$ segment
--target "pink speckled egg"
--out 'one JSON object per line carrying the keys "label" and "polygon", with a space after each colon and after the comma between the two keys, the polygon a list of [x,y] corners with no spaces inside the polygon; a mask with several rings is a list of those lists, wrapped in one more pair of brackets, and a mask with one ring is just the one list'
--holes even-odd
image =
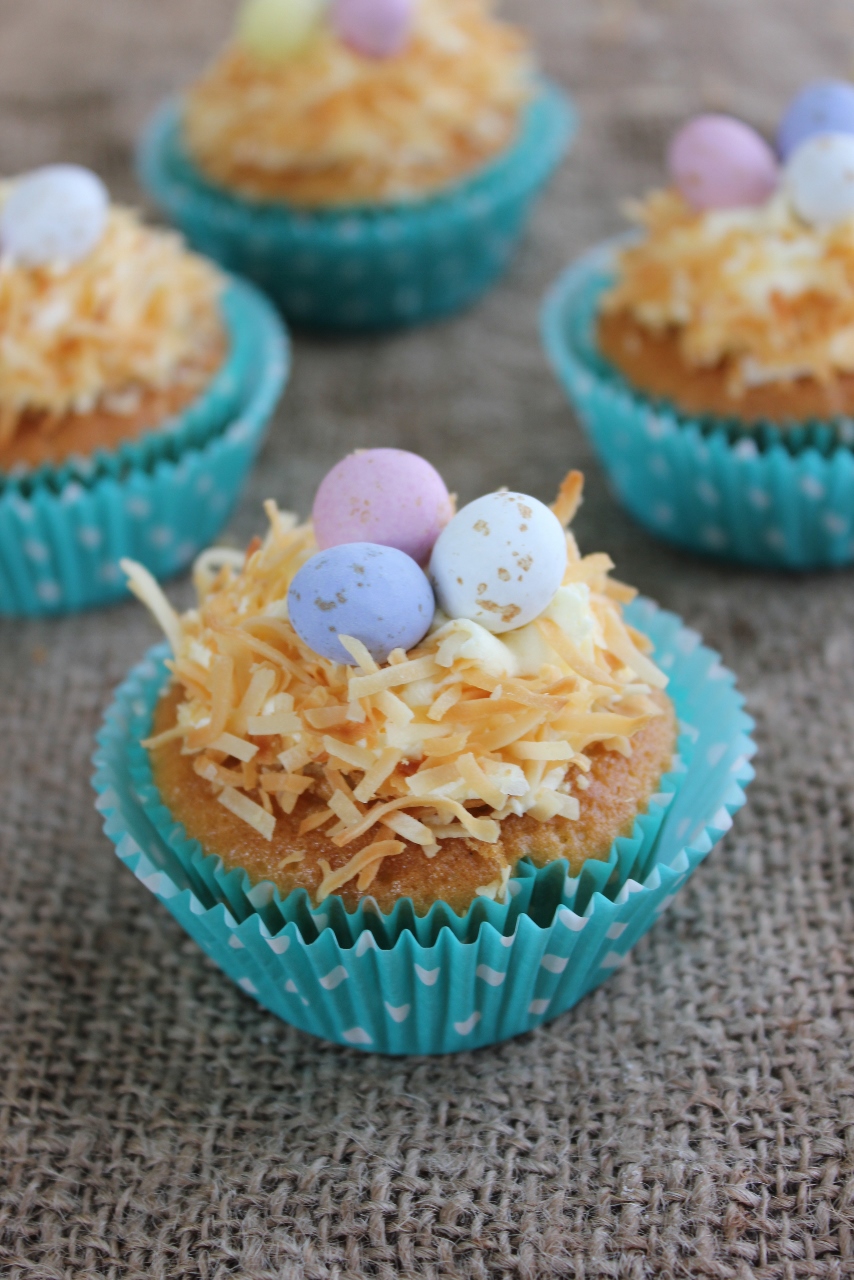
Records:
{"label": "pink speckled egg", "polygon": [[779,172],[776,158],[769,144],[753,129],[739,120],[724,115],[706,114],[694,118],[679,130],[669,145],[667,161],[670,178],[688,203],[697,210],[734,208],[762,204],[772,195],[779,183]]}
{"label": "pink speckled egg", "polygon": [[316,539],[321,550],[350,542],[366,542],[393,547],[405,553],[422,566],[426,563],[438,536],[453,514],[451,499],[440,475],[424,458],[406,451],[390,448],[377,448],[351,454],[338,463],[325,477],[318,489],[312,512]]}
{"label": "pink speckled egg", "polygon": [[358,53],[372,58],[388,58],[400,53],[407,43],[412,27],[415,0],[334,0],[331,16],[333,27],[340,39]]}

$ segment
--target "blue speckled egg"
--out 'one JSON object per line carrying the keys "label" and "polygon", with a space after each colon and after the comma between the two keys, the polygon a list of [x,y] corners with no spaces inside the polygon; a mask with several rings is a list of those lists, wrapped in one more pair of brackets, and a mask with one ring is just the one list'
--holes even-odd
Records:
{"label": "blue speckled egg", "polygon": [[778,130],[777,141],[780,155],[785,161],[800,144],[816,134],[829,133],[854,133],[854,85],[843,80],[823,80],[809,84],[791,101],[784,114]]}
{"label": "blue speckled egg", "polygon": [[377,663],[383,663],[394,648],[410,649],[421,641],[431,625],[435,607],[433,591],[425,574],[412,558],[395,548],[362,541],[334,546],[313,556],[294,577],[288,595],[289,620],[303,641],[315,652],[332,661],[354,666],[355,661],[337,638],[343,634],[361,640]]}

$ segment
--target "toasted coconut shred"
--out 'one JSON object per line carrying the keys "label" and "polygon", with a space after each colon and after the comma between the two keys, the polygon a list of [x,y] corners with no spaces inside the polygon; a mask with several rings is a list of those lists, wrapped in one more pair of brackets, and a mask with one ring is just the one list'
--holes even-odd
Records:
{"label": "toasted coconut shred", "polygon": [[437,189],[476,168],[510,143],[518,128],[520,109],[533,90],[532,62],[524,35],[493,17],[488,0],[418,0],[413,34],[401,54],[387,59],[368,59],[349,49],[324,23],[307,49],[289,60],[266,60],[234,44],[227,49],[188,94],[184,124],[186,143],[197,164],[214,180],[251,197],[311,205],[404,200]]}
{"label": "toasted coconut shred", "polygon": [[[185,250],[177,234],[144,227],[132,210],[113,206],[102,240],[90,254],[73,265],[30,267],[0,259],[0,445],[12,438],[26,414],[41,413],[60,419],[66,414],[89,412],[98,405],[116,413],[133,411],[137,392],[206,380],[210,372],[205,363],[223,339],[217,303],[222,281],[218,272],[202,258]],[[0,187],[0,205],[10,188]]]}
{"label": "toasted coconut shred", "polygon": [[824,383],[841,374],[854,372],[854,218],[827,229],[810,227],[799,218],[782,192],[761,206],[699,213],[691,209],[676,191],[654,191],[645,200],[628,206],[629,216],[644,228],[644,237],[619,255],[619,280],[602,302],[609,313],[626,312],[652,333],[675,333],[683,359],[692,367],[714,367],[726,361],[730,390],[735,395],[752,386],[810,376]]}
{"label": "toasted coconut shred", "polygon": [[[292,814],[302,795],[316,796],[322,805],[302,821],[300,832],[321,828],[339,848],[370,833],[372,840],[334,873],[325,863],[319,901],[355,878],[360,891],[368,888],[381,863],[413,841],[432,859],[448,840],[469,837],[490,844],[498,842],[503,817],[526,814],[544,823],[557,816],[576,820],[591,761],[585,753],[594,742],[629,755],[633,737],[660,711],[649,695],[668,681],[648,656],[650,641],[623,621],[621,607],[635,592],[608,577],[613,564],[604,553],[581,557],[572,534],[567,532],[569,566],[554,601],[534,623],[496,637],[468,619],[448,620],[438,612],[429,635],[412,651],[397,650],[379,667],[358,639],[340,637],[358,664],[350,668],[320,657],[302,642],[287,619],[287,588],[299,568],[317,550],[312,529],[267,503],[270,533],[241,563],[232,552],[207,551],[194,569],[199,606],[178,617],[152,578],[139,566],[125,561],[131,588],[161,623],[174,652],[169,667],[184,691],[175,726],[144,744],[151,749],[177,737],[222,804],[269,840],[276,829],[277,813]],[[554,509],[571,519],[580,487],[565,484]],[[505,867],[499,879],[481,892],[502,897],[511,868]]]}

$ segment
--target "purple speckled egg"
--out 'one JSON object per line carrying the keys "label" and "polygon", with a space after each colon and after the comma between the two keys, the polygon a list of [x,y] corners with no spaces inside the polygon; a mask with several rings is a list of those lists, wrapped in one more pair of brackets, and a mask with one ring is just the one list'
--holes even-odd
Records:
{"label": "purple speckled egg", "polygon": [[706,114],[694,118],[679,130],[670,143],[667,159],[670,178],[688,203],[697,210],[733,208],[763,204],[778,187],[779,173],[776,158],[770,146],[756,131],[739,120],[724,115]]}
{"label": "purple speckled egg", "polygon": [[295,575],[288,593],[288,615],[300,638],[315,652],[332,661],[355,666],[355,658],[340,644],[340,634],[359,639],[379,664],[397,647],[407,650],[418,644],[430,628],[435,608],[433,592],[425,573],[410,557],[395,548],[367,542],[357,542],[332,547],[313,556]]}
{"label": "purple speckled egg", "polygon": [[451,500],[442,478],[426,460],[416,454],[392,448],[378,448],[352,454],[341,460],[325,477],[318,489],[312,513],[316,540],[321,549],[352,542],[369,542],[397,548],[422,565],[427,562],[436,539],[453,514]]}
{"label": "purple speckled egg", "polygon": [[331,16],[334,29],[341,40],[358,53],[373,58],[388,58],[400,53],[406,45],[412,28],[414,8],[414,0],[334,0]]}
{"label": "purple speckled egg", "polygon": [[817,134],[834,133],[854,134],[854,85],[846,81],[836,80],[821,80],[808,85],[792,100],[785,112],[779,127],[777,138],[779,154],[785,160],[807,139]]}

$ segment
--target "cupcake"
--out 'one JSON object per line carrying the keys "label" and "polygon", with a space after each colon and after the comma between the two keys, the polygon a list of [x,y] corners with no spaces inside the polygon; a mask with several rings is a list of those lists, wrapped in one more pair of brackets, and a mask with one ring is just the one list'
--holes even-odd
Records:
{"label": "cupcake", "polygon": [[261,284],[291,319],[308,325],[343,329],[384,328],[430,319],[459,309],[483,292],[509,263],[536,194],[561,158],[571,129],[571,111],[560,93],[537,76],[527,38],[495,17],[487,0],[245,0],[232,41],[177,105],[171,103],[154,121],[140,148],[140,175],[153,196],[194,245]]}
{"label": "cupcake", "polygon": [[[349,1043],[376,1044],[376,1015],[400,1027],[418,1003],[431,1005],[426,1026],[433,1026],[440,1005],[473,1004],[466,1014],[411,1041],[423,1051],[442,1051],[487,1018],[488,1006],[468,984],[467,972],[494,989],[519,970],[478,1036],[499,1039],[560,1008],[539,991],[539,970],[562,975],[569,959],[550,945],[581,931],[597,909],[611,915],[602,937],[621,937],[612,913],[638,894],[637,927],[659,889],[682,873],[658,866],[665,821],[678,805],[699,730],[678,727],[676,704],[650,638],[623,614],[635,592],[612,579],[606,554],[581,555],[567,527],[581,497],[582,478],[571,472],[551,510],[529,495],[503,491],[484,496],[455,513],[441,478],[422,458],[378,448],[343,459],[320,486],[311,523],[302,525],[267,502],[268,532],[242,556],[213,550],[195,566],[198,606],[179,617],[146,571],[126,563],[132,590],[147,604],[167,633],[171,654],[130,677],[136,713],[102,738],[104,778],[123,763],[132,780],[138,822],[155,833],[165,866],[198,902],[188,914],[223,911],[259,938],[266,973],[290,956],[272,982],[308,1002],[283,1012],[288,1019]],[[330,992],[352,974],[345,957],[326,969],[336,951],[457,949],[439,990],[426,995],[444,968],[420,964],[389,981],[367,971],[342,994],[343,1009],[306,990],[306,973],[286,978],[295,943],[301,964],[320,965],[312,986]],[[719,740],[714,765],[728,758],[725,792],[715,791],[715,823],[741,800],[731,781],[747,777],[746,722],[724,674],[722,690],[706,691]],[[606,954],[582,947],[566,999],[578,999]],[[712,667],[700,657],[686,705],[698,716],[698,691]],[[680,831],[711,847],[701,811]],[[368,1041],[328,1024],[357,1015]],[[680,643],[665,623],[664,664],[672,666]],[[128,816],[106,829],[120,843]]]}
{"label": "cupcake", "polygon": [[854,557],[852,464],[854,377],[854,87],[825,81],[806,90],[790,105],[780,126],[776,151],[749,126],[726,116],[698,116],[677,133],[668,150],[669,186],[628,207],[640,231],[627,241],[601,246],[572,267],[553,290],[544,310],[544,334],[550,353],[622,501],[652,531],[694,549],[755,563],[800,568],[849,563]]}
{"label": "cupcake", "polygon": [[[28,613],[58,610],[101,601],[123,593],[119,556],[136,554],[156,572],[173,572],[193,558],[219,527],[229,509],[282,382],[284,349],[281,328],[267,304],[249,287],[230,281],[211,263],[184,248],[178,235],[144,226],[133,210],[110,204],[108,193],[95,174],[76,166],[58,164],[0,185],[0,567],[0,613]],[[229,438],[230,429],[243,418],[245,441]],[[224,470],[220,454],[233,455]]]}

